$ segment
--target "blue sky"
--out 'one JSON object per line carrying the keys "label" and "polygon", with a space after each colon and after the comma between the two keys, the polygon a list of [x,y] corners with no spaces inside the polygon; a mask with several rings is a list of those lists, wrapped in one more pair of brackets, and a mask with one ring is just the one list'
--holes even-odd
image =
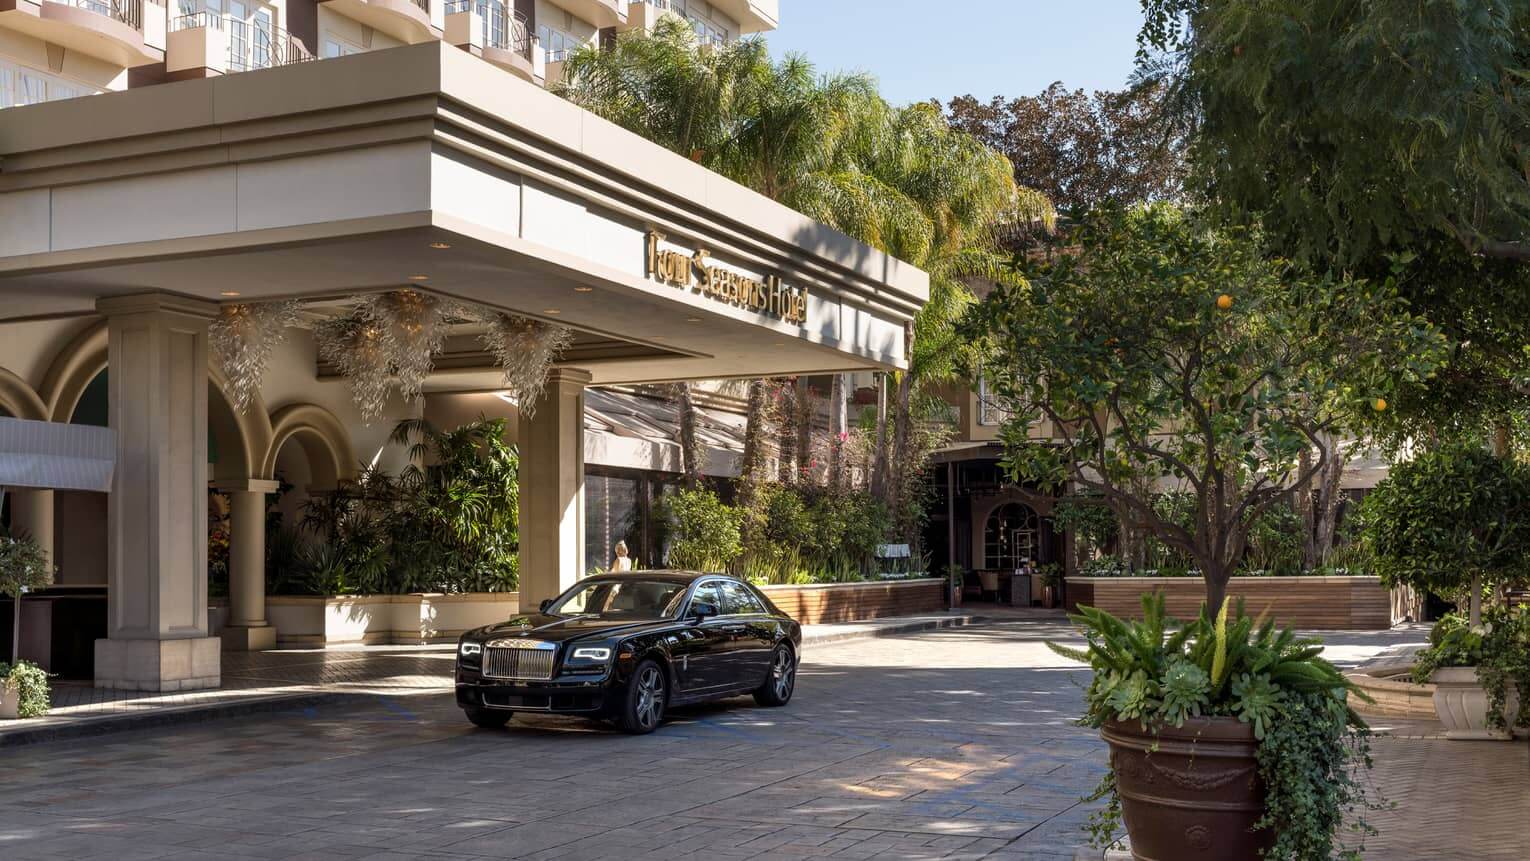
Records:
{"label": "blue sky", "polygon": [[790,51],[804,54],[823,71],[866,71],[878,77],[885,98],[897,104],[935,97],[944,100],[969,93],[978,97],[1034,95],[1058,79],[1070,88],[1115,89],[1122,87],[1131,71],[1141,13],[1140,0],[862,0],[780,0],[781,28],[767,35],[774,56]]}

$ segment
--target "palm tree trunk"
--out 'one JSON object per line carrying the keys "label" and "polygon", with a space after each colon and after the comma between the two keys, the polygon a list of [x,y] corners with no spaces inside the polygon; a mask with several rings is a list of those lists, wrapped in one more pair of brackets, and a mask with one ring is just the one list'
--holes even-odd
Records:
{"label": "palm tree trunk", "polygon": [[894,416],[892,467],[889,477],[889,488],[898,527],[904,541],[912,547],[916,544],[913,527],[916,520],[911,509],[913,505],[910,490],[915,477],[911,473],[913,466],[911,447],[912,437],[912,373],[905,371],[899,375]]}
{"label": "palm tree trunk", "polygon": [[812,450],[814,420],[816,411],[814,394],[805,376],[799,376],[796,383],[795,401],[796,407],[796,445],[797,483],[809,486],[814,483],[814,476],[816,472]]}
{"label": "palm tree trunk", "polygon": [[877,400],[874,451],[872,456],[870,490],[873,496],[886,503],[890,503],[888,492],[888,470],[887,449],[888,441],[886,373],[878,373],[876,379]]}
{"label": "palm tree trunk", "polygon": [[759,484],[764,480],[764,437],[768,406],[768,383],[763,379],[750,380],[748,391],[748,403],[742,460],[739,479],[738,498],[741,507],[751,510],[758,493]]}
{"label": "palm tree trunk", "polygon": [[782,484],[788,486],[795,484],[799,465],[796,458],[797,452],[797,425],[799,413],[796,401],[797,391],[792,380],[782,380],[774,387],[777,398],[778,420],[778,481]]}
{"label": "palm tree trunk", "polygon": [[686,382],[673,383],[672,396],[678,408],[679,442],[681,453],[683,482],[688,489],[695,489],[702,483],[706,457],[706,447],[698,439],[699,412],[695,405],[690,384]]}
{"label": "palm tree trunk", "polygon": [[845,490],[844,446],[848,436],[848,417],[845,374],[834,374],[832,383],[830,400],[830,429],[828,486],[832,491],[839,492]]}

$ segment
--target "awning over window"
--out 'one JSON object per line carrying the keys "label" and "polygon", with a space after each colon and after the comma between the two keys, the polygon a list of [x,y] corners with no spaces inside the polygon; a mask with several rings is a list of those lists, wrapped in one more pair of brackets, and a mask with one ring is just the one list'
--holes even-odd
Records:
{"label": "awning over window", "polygon": [[27,488],[108,492],[111,488],[115,454],[114,435],[108,428],[6,418],[0,418],[0,488]]}

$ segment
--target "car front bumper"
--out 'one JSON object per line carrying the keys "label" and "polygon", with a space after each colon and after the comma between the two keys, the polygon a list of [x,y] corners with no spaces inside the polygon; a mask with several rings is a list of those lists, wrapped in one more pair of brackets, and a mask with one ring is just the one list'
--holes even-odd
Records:
{"label": "car front bumper", "polygon": [[617,699],[612,693],[613,683],[610,675],[594,676],[564,676],[546,681],[512,680],[485,677],[468,669],[459,668],[456,675],[456,697],[459,707],[468,708],[591,715],[605,713]]}

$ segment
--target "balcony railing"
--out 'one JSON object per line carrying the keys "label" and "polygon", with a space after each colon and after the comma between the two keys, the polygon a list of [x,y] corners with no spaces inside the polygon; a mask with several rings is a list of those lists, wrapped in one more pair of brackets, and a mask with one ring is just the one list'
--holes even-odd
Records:
{"label": "balcony railing", "polygon": [[139,32],[143,32],[143,0],[56,0],[58,2],[106,16],[125,24]]}
{"label": "balcony railing", "polygon": [[235,18],[225,14],[203,10],[172,19],[170,28],[171,32],[199,28],[215,29],[226,33],[228,50],[226,71],[230,73],[281,66],[312,60],[316,57],[286,30],[264,22]]}
{"label": "balcony railing", "polygon": [[511,51],[531,60],[530,30],[526,18],[520,12],[509,8],[503,3],[489,3],[482,0],[448,0],[445,9],[447,15],[474,10],[483,18],[485,47]]}
{"label": "balcony railing", "polygon": [[430,11],[429,4],[429,0],[411,0],[412,3],[425,12],[428,16]]}

